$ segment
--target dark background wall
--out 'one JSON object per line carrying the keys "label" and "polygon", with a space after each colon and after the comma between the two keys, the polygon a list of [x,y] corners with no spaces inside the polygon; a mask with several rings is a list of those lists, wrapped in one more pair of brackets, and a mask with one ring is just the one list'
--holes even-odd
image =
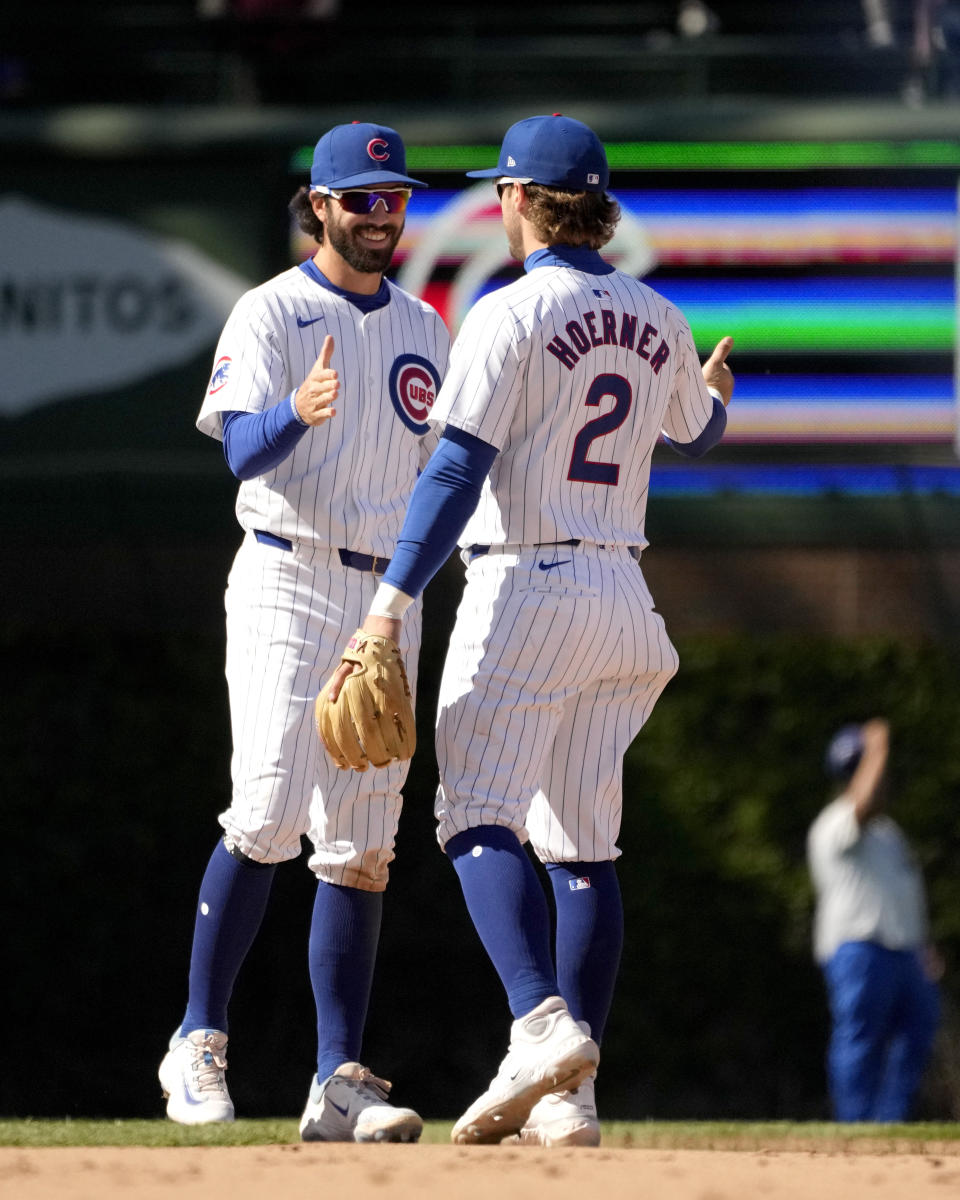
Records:
{"label": "dark background wall", "polygon": [[[652,497],[645,570],[683,663],[626,762],[622,873],[629,934],[599,1090],[604,1117],[825,1117],[823,991],[809,952],[810,895],[803,857],[805,830],[827,794],[820,763],[824,741],[839,722],[885,712],[892,720],[896,810],[915,843],[929,882],[934,934],[947,960],[945,1024],[920,1114],[947,1119],[960,1115],[960,731],[960,525],[956,495],[902,491],[867,499],[847,495]],[[193,429],[213,347],[190,362],[128,387],[65,399],[0,423],[0,645],[5,686],[0,704],[0,782],[7,847],[0,882],[8,1039],[0,1089],[2,1115],[160,1115],[156,1066],[182,1010],[196,890],[228,795],[229,734],[223,668],[222,590],[239,534],[233,515],[234,485],[216,447]],[[304,28],[299,16],[257,27],[235,14],[202,23],[192,4],[103,5],[82,25],[75,5],[8,5],[2,80],[3,189],[189,240],[224,265],[257,280],[286,266],[290,154],[374,99],[412,142],[497,141],[510,121],[563,102],[611,137],[788,139],[822,134],[940,142],[958,129],[947,58],[920,71],[921,103],[906,16],[893,46],[868,48],[857,5],[711,5],[720,26],[703,39],[679,36],[673,5],[526,6],[522,17],[450,4],[423,31],[418,14],[375,5],[379,36],[370,38],[371,5]],[[430,726],[440,663],[460,584],[455,562],[429,588],[420,703],[420,751],[410,773],[364,1055],[426,1117],[451,1117],[483,1087],[503,1051],[508,1011],[433,835]],[[315,1032],[305,953],[313,880],[302,861],[279,872],[268,920],[241,977],[231,1014],[231,1088],[242,1115],[297,1114],[311,1074]],[[52,60],[39,35],[78,45],[97,28],[96,52]],[[597,62],[618,66],[598,86]]]}

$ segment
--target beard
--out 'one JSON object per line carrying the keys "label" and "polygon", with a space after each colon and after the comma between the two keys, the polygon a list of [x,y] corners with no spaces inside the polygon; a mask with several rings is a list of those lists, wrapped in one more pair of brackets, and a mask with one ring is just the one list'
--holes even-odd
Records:
{"label": "beard", "polygon": [[[373,224],[348,228],[340,224],[331,214],[332,205],[327,210],[328,218],[325,223],[325,235],[331,246],[345,261],[351,268],[361,273],[381,274],[390,266],[395,248],[403,231],[404,225],[396,229],[392,227],[378,227]],[[375,228],[384,229],[387,234],[387,240],[378,248],[373,248],[362,245],[355,239],[358,232]]]}

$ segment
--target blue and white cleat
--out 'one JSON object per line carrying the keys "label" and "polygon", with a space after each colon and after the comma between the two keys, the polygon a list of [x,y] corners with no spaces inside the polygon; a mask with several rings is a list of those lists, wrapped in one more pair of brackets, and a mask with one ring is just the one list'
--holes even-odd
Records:
{"label": "blue and white cleat", "polygon": [[161,1063],[158,1074],[167,1104],[167,1115],[172,1121],[189,1125],[234,1121],[234,1107],[225,1083],[227,1034],[216,1030],[195,1030],[184,1037],[177,1032],[171,1039],[168,1051]]}

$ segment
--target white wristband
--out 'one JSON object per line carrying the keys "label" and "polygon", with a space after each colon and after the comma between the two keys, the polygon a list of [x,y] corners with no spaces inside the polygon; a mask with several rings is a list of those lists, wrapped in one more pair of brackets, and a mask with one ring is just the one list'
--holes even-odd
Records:
{"label": "white wristband", "polygon": [[406,610],[413,602],[414,598],[385,582],[380,582],[367,615],[396,619],[401,619]]}
{"label": "white wristband", "polygon": [[305,421],[299,412],[296,402],[296,390],[295,390],[289,394],[289,402],[293,415],[300,426],[309,427],[309,422]]}

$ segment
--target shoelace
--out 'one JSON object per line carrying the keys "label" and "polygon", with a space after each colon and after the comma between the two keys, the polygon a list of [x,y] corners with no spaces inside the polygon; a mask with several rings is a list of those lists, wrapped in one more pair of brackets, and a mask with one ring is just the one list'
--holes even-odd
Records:
{"label": "shoelace", "polygon": [[362,1093],[368,1091],[373,1092],[377,1099],[384,1101],[388,1099],[389,1093],[392,1087],[392,1082],[376,1077],[367,1067],[361,1067],[359,1075],[354,1077],[344,1077],[345,1081],[356,1091]]}
{"label": "shoelace", "polygon": [[228,1066],[225,1054],[217,1052],[209,1036],[199,1045],[190,1043],[194,1047],[191,1064],[193,1077],[197,1092],[215,1092],[219,1094],[226,1094],[226,1087],[223,1073]]}

